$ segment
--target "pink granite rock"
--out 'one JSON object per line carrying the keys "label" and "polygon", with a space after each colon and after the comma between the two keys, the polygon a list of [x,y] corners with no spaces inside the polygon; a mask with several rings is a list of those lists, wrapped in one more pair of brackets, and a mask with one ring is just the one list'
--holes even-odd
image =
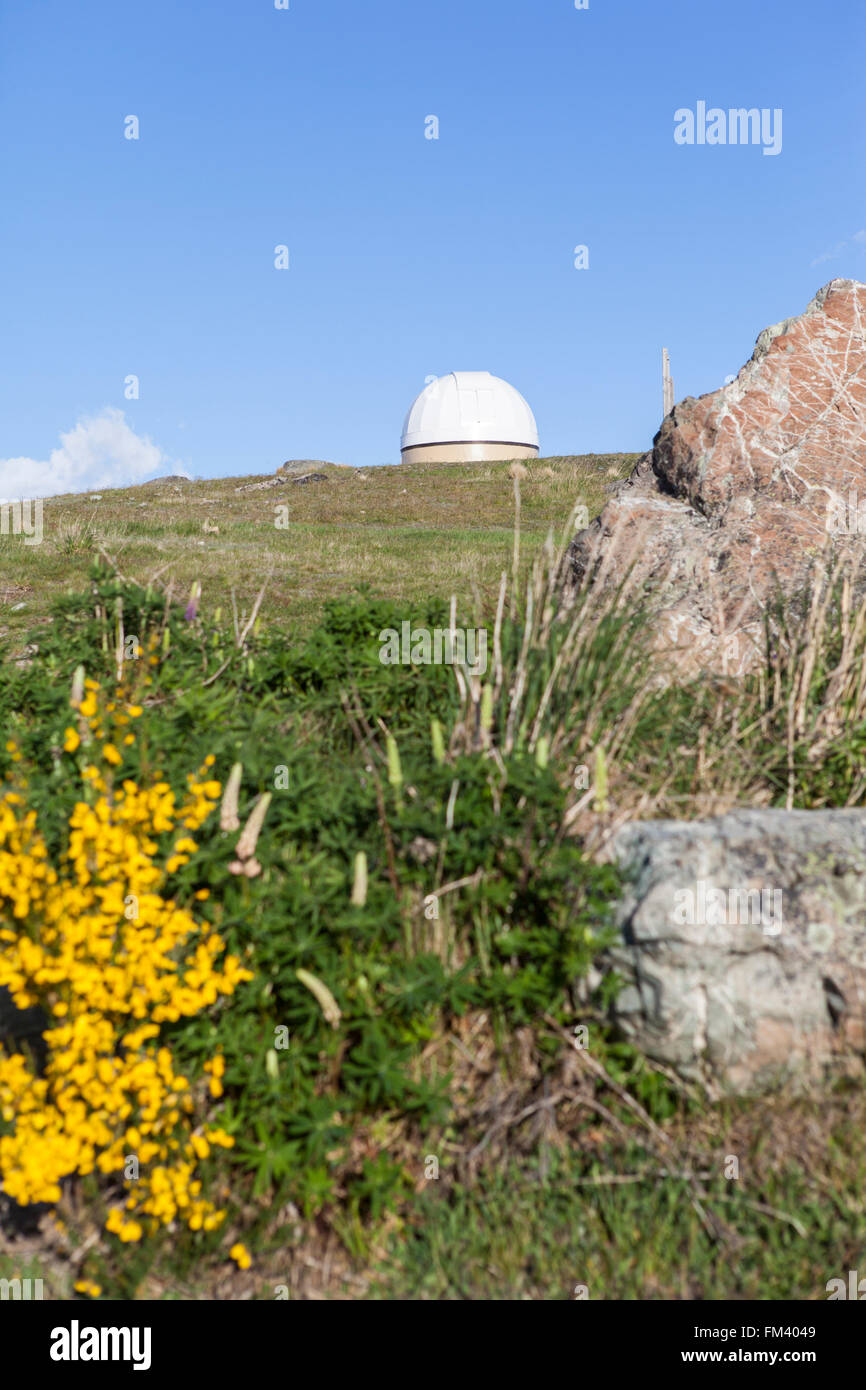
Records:
{"label": "pink granite rock", "polygon": [[575,579],[594,572],[616,583],[632,565],[647,598],[657,646],[669,652],[682,670],[740,673],[749,668],[762,646],[763,610],[777,591],[792,597],[808,583],[809,571],[822,549],[866,550],[866,284],[838,278],[821,289],[802,314],[761,332],[752,357],[734,381],[714,393],[681,401],[664,420],[652,447],[592,524],[575,538],[570,554]]}

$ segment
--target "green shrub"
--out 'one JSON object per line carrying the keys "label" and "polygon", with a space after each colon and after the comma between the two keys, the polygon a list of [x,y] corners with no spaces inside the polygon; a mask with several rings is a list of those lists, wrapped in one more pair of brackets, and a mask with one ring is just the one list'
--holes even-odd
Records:
{"label": "green shrub", "polygon": [[[226,633],[97,568],[91,594],[63,598],[30,666],[0,666],[0,715],[23,749],[33,804],[60,830],[73,797],[56,756],[69,715],[69,683],[77,664],[104,681],[115,668],[118,642],[137,637],[142,676],[148,674],[128,775],[162,774],[172,783],[209,753],[224,784],[235,762],[244,768],[238,813],[242,825],[262,793],[272,796],[255,852],[261,871],[254,877],[232,872],[238,836],[210,823],[199,835],[200,851],[177,878],[183,891],[211,890],[201,911],[255,976],[230,1001],[168,1027],[172,1054],[193,1073],[218,1049],[225,1056],[225,1095],[219,1121],[236,1139],[236,1148],[219,1160],[250,1172],[256,1192],[290,1195],[310,1214],[339,1192],[360,1212],[377,1217],[407,1186],[401,1155],[359,1156],[358,1137],[380,1116],[397,1116],[408,1135],[450,1122],[449,1076],[423,1063],[424,1048],[467,1011],[488,1011],[503,1035],[545,1013],[567,1022],[570,989],[606,939],[608,908],[618,886],[613,868],[596,866],[561,832],[567,793],[551,767],[523,746],[493,760],[484,749],[457,749],[445,757],[431,733],[431,720],[442,721],[447,743],[460,703],[448,668],[385,666],[378,659],[380,631],[403,620],[395,605],[366,596],[329,605],[320,626],[298,647],[280,635],[253,636],[240,654]],[[340,1012],[336,1028],[298,971],[325,985]],[[413,620],[443,627],[448,615],[435,603]],[[352,895],[360,855],[366,861],[366,892]]]}

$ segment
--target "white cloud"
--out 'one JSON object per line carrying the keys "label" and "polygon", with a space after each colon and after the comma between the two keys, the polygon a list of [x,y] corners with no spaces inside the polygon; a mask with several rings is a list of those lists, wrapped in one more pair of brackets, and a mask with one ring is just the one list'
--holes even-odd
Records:
{"label": "white cloud", "polygon": [[810,265],[814,267],[836,258],[842,254],[847,244],[843,241],[838,243],[830,250],[822,253],[811,261]]}
{"label": "white cloud", "polygon": [[[831,249],[822,253],[810,262],[810,266],[815,267],[829,261],[837,258],[845,251],[848,246],[848,241],[840,241]],[[866,240],[866,229],[861,229],[854,233],[851,239],[854,243],[863,244]]]}
{"label": "white cloud", "polygon": [[148,438],[137,435],[126,422],[123,411],[106,407],[100,414],[80,420],[74,428],[60,436],[60,446],[52,451],[47,462],[24,457],[0,459],[0,499],[36,498],[105,488],[129,486],[175,470],[161,448]]}

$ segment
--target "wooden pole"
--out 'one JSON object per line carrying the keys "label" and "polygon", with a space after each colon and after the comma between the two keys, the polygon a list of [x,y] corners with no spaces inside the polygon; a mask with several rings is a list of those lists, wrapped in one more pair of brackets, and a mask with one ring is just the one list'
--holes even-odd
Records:
{"label": "wooden pole", "polygon": [[663,413],[665,417],[670,413],[674,405],[674,385],[670,371],[670,361],[667,348],[663,348]]}

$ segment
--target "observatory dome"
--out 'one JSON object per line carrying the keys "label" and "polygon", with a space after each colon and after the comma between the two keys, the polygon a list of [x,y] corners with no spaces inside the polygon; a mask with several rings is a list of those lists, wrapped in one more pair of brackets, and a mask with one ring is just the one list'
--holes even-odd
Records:
{"label": "observatory dome", "polygon": [[456,372],[440,377],[429,384],[415,400],[405,419],[401,443],[402,461],[443,462],[466,462],[537,457],[539,449],[537,426],[531,409],[519,392],[507,382],[486,372]]}

